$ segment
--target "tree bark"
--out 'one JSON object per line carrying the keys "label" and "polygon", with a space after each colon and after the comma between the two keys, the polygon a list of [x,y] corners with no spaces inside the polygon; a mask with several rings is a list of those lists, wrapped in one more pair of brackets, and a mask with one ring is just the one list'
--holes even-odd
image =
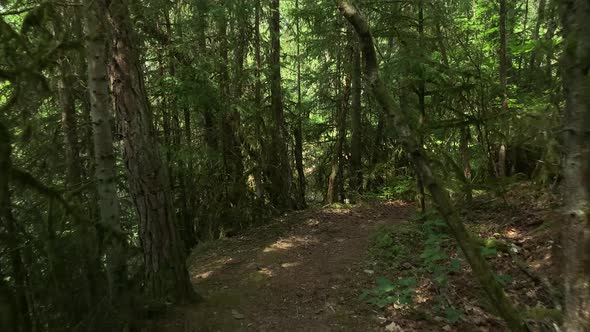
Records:
{"label": "tree bark", "polygon": [[[499,56],[500,61],[499,72],[501,96],[501,108],[503,113],[508,113],[508,94],[507,85],[508,69],[507,46],[507,30],[506,26],[507,20],[507,5],[506,0],[500,0],[499,19],[499,37],[500,41]],[[506,168],[506,149],[505,142],[501,142],[498,153],[498,168],[499,176],[502,178],[507,175]]]}
{"label": "tree bark", "polygon": [[79,149],[76,114],[75,101],[73,93],[74,88],[73,86],[71,73],[69,72],[71,64],[69,64],[68,58],[64,56],[59,60],[58,97],[62,111],[62,127],[64,134],[65,162],[66,162],[66,181],[67,187],[71,189],[80,184],[81,178],[81,162],[79,153]]}
{"label": "tree bark", "polygon": [[[338,58],[336,83],[337,99],[335,121],[336,140],[334,145],[334,149],[331,164],[331,169],[328,180],[328,185],[326,199],[326,204],[333,204],[339,197],[343,195],[343,179],[342,175],[343,163],[343,152],[346,139],[347,130],[346,125],[349,107],[348,105],[351,92],[352,77],[350,73],[346,73],[344,87],[342,87],[341,79],[341,57],[339,54]],[[346,57],[347,60],[352,57]]]}
{"label": "tree bark", "polygon": [[[540,29],[545,20],[545,16],[546,0],[539,0],[537,12],[537,18],[533,34],[531,39],[536,42],[540,42]],[[538,47],[534,47],[536,48],[532,50],[530,57],[529,69],[530,73],[530,78],[537,77],[536,72],[537,63]]]}
{"label": "tree bark", "polygon": [[[418,90],[417,90],[419,109],[420,113],[419,120],[419,144],[422,149],[424,146],[424,132],[426,117],[426,107],[425,103],[426,91],[426,84],[423,71],[422,69],[419,74]],[[424,37],[424,17],[423,0],[418,1],[418,22],[419,46],[421,57],[423,57]],[[426,199],[424,183],[420,174],[417,174],[418,202],[420,213],[426,213],[426,204],[425,199]]]}
{"label": "tree bark", "polygon": [[[116,160],[114,151],[112,130],[113,124],[111,101],[109,96],[107,56],[108,44],[108,31],[105,0],[86,0],[87,11],[85,19],[89,34],[87,38],[87,77],[90,102],[90,112],[92,124],[96,186],[99,202],[100,222],[109,228],[120,232],[120,210],[117,189],[117,174],[115,164]],[[111,300],[118,300],[126,288],[127,275],[125,243],[115,237],[105,238],[107,269],[107,275]]]}
{"label": "tree bark", "polygon": [[[296,106],[297,114],[297,124],[294,132],[295,144],[294,149],[296,169],[298,178],[298,193],[297,202],[298,208],[302,209],[306,208],[306,182],[303,161],[303,120],[308,117],[304,112],[302,104],[301,75],[301,63],[300,38],[301,32],[299,14],[298,12],[295,19],[296,33],[296,51],[297,71],[296,75],[297,85],[297,102]],[[299,11],[299,0],[295,0],[295,9]]]}
{"label": "tree bark", "polygon": [[463,168],[464,182],[464,189],[465,199],[467,203],[471,203],[472,199],[472,188],[471,183],[472,173],[470,161],[471,158],[469,148],[470,130],[469,126],[465,126],[460,128],[460,146],[461,160]]}
{"label": "tree bark", "polygon": [[563,241],[565,261],[565,313],[564,326],[566,331],[590,331],[590,168],[590,75],[590,25],[588,21],[590,14],[590,3],[586,0],[562,0],[560,4],[562,26],[563,24],[564,51],[562,59],[563,76],[563,84],[566,100],[566,106],[563,118],[565,157],[563,161],[563,173],[564,179],[562,189],[565,205],[563,211]]}
{"label": "tree bark", "polygon": [[482,256],[478,246],[472,235],[468,232],[454,208],[446,191],[434,176],[422,147],[418,144],[416,133],[409,128],[408,116],[395,106],[394,100],[387,90],[386,86],[379,76],[376,52],[368,23],[357,8],[349,2],[344,0],[338,0],[338,6],[341,14],[353,25],[359,37],[365,63],[365,73],[366,81],[378,102],[387,116],[391,117],[399,138],[410,158],[414,164],[417,171],[422,177],[425,186],[430,192],[437,208],[449,227],[450,232],[454,237],[462,250],[475,275],[497,312],[506,322],[511,331],[527,331],[528,329],[507,297],[487,262]]}
{"label": "tree bark", "polygon": [[351,75],[352,79],[351,86],[351,163],[350,186],[352,191],[359,193],[362,191],[363,182],[362,163],[362,109],[361,102],[362,80],[361,56],[357,41],[355,36],[351,34],[350,40],[352,52],[352,71]]}
{"label": "tree bark", "polygon": [[276,208],[282,211],[292,208],[291,187],[291,171],[288,158],[287,140],[287,136],[283,107],[281,81],[281,62],[280,25],[280,9],[279,0],[270,0],[270,20],[269,24],[271,45],[269,66],[270,64],[270,79],[271,109],[273,121],[271,161],[268,165],[271,183],[271,201]]}
{"label": "tree bark", "polygon": [[136,208],[139,221],[139,233],[144,256],[145,292],[153,298],[170,300],[174,302],[184,302],[194,299],[194,291],[188,277],[184,248],[175,220],[169,178],[159,150],[159,145],[157,141],[150,107],[145,89],[143,73],[140,63],[138,46],[129,16],[128,5],[124,0],[115,0],[110,3],[108,10],[112,30],[113,46],[113,59],[111,63],[111,79],[116,110],[119,119],[123,141],[123,155],[128,176],[129,190]]}

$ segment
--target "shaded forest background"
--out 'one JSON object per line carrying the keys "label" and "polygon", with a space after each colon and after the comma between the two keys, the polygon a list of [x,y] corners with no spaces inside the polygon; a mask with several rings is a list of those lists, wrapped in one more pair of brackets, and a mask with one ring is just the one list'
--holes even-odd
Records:
{"label": "shaded forest background", "polygon": [[[244,0],[130,1],[124,0],[50,1],[0,1],[0,288],[5,327],[21,331],[113,329],[141,308],[148,311],[167,303],[182,303],[199,300],[189,281],[185,260],[190,251],[203,242],[232,236],[249,227],[264,224],[277,215],[319,204],[354,203],[368,198],[412,200],[422,213],[437,205],[453,229],[452,205],[470,204],[474,196],[489,192],[501,198],[512,186],[528,180],[548,190],[555,190],[565,177],[561,167],[565,149],[562,120],[568,94],[579,86],[582,96],[588,68],[587,42],[563,39],[567,31],[589,32],[583,21],[590,10],[584,1],[519,0],[357,1],[365,21],[355,21],[346,1],[320,0]],[[559,60],[568,56],[566,45],[578,50],[576,63],[586,63],[586,76],[564,73]],[[456,238],[475,267],[481,255],[469,249],[474,242],[458,228]],[[437,200],[442,191],[431,192],[436,181],[450,199],[449,210]],[[520,319],[505,312],[509,327],[519,331]],[[587,123],[587,116],[565,118],[578,126]],[[406,128],[387,107],[405,114]],[[585,178],[583,174],[565,175],[570,184]],[[491,290],[502,313],[504,296]],[[575,202],[587,202],[588,192],[582,188]],[[389,95],[385,106],[377,88],[384,87]],[[370,24],[372,35],[363,34],[363,22]],[[587,329],[589,322],[581,316],[576,319]],[[588,149],[582,135],[577,147]],[[408,135],[416,148],[408,152]],[[371,74],[379,69],[378,85]],[[371,68],[371,53],[378,67]],[[428,175],[420,165],[430,165]]]}

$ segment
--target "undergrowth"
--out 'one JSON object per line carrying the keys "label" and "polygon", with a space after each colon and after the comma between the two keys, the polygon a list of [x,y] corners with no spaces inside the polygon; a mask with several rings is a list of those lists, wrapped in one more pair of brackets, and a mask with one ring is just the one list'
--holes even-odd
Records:
{"label": "undergrowth", "polygon": [[[408,221],[397,225],[380,228],[373,238],[370,250],[370,257],[373,267],[381,273],[387,276],[395,275],[395,278],[377,277],[376,286],[363,292],[361,298],[368,302],[381,308],[392,306],[397,309],[401,309],[418,314],[417,309],[421,303],[428,302],[432,315],[443,320],[448,324],[454,324],[460,321],[464,316],[464,312],[453,304],[451,299],[453,290],[450,284],[450,277],[459,273],[465,266],[464,262],[454,241],[446,232],[446,225],[440,216],[434,213],[429,213],[421,215],[416,215]],[[487,257],[494,257],[497,253],[495,249],[482,246],[482,254]],[[510,277],[505,275],[499,275],[498,280],[504,285],[510,282]],[[430,293],[425,301],[426,293]]]}

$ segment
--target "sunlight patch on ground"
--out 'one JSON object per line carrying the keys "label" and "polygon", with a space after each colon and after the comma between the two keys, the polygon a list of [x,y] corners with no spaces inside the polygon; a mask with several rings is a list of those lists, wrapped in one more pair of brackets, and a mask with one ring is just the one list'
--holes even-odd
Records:
{"label": "sunlight patch on ground", "polygon": [[325,211],[335,215],[349,215],[352,211],[351,209],[347,208],[326,208]]}
{"label": "sunlight patch on ground", "polygon": [[207,271],[203,273],[201,273],[196,275],[196,278],[201,279],[205,279],[212,275],[213,273],[213,271],[209,270],[211,271]]}
{"label": "sunlight patch on ground", "polygon": [[207,264],[201,266],[191,271],[191,276],[195,279],[199,280],[208,278],[214,273],[226,265],[234,261],[233,257],[224,256]]}
{"label": "sunlight patch on ground", "polygon": [[275,252],[281,250],[286,250],[314,243],[317,243],[317,240],[312,237],[308,236],[292,236],[285,239],[279,239],[278,241],[267,247],[263,251],[264,253]]}
{"label": "sunlight patch on ground", "polygon": [[302,264],[299,262],[290,262],[286,263],[282,263],[281,266],[283,268],[290,268],[299,266]]}
{"label": "sunlight patch on ground", "polygon": [[409,205],[407,201],[399,200],[391,200],[381,203],[386,206],[401,207],[406,207]]}

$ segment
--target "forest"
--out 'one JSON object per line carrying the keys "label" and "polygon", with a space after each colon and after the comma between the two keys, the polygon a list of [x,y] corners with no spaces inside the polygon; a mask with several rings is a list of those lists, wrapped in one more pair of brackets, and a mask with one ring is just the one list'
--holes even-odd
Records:
{"label": "forest", "polygon": [[0,0],[0,331],[180,331],[590,331],[590,0]]}

